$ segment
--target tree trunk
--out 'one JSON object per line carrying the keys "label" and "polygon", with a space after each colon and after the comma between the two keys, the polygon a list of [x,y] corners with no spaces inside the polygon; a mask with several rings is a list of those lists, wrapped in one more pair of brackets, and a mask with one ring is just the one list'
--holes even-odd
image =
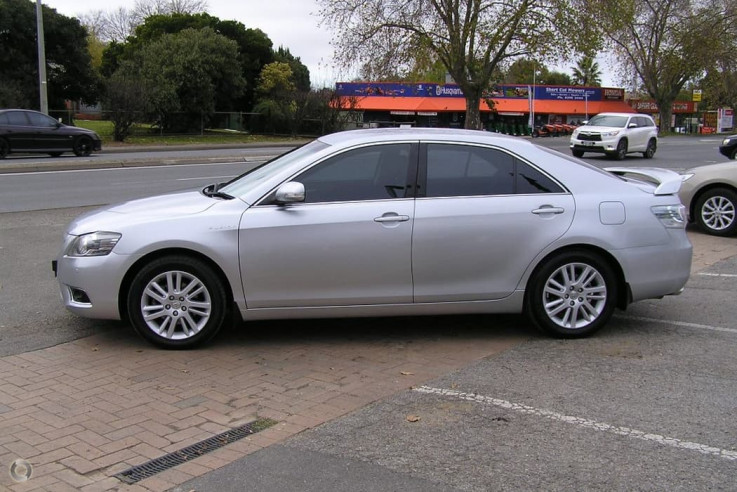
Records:
{"label": "tree trunk", "polygon": [[480,130],[483,129],[480,116],[480,104],[481,94],[465,93],[466,105],[466,115],[464,129]]}
{"label": "tree trunk", "polygon": [[659,125],[659,131],[661,134],[665,132],[670,132],[671,128],[671,121],[673,100],[664,101],[656,101],[659,109],[660,120]]}

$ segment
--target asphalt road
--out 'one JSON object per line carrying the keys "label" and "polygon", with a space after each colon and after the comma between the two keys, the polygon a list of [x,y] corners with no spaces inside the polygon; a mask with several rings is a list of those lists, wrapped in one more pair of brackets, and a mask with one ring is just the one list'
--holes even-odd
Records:
{"label": "asphalt road", "polygon": [[[737,327],[732,308],[737,288],[737,257],[728,257],[693,276],[681,296],[635,303],[593,338],[565,341],[540,337],[521,316],[484,316],[490,330],[512,328],[528,335],[527,341],[505,352],[399,394],[247,457],[176,488],[183,491],[271,490],[276,491],[405,490],[734,490],[737,476],[737,426],[733,417],[737,402]],[[125,329],[120,323],[83,320],[64,312],[55,300],[58,295],[48,261],[56,254],[66,222],[85,210],[82,199],[94,188],[101,190],[100,204],[119,199],[111,184],[121,180],[117,188],[138,196],[163,191],[173,182],[197,185],[235,172],[208,159],[207,166],[190,165],[161,168],[161,176],[143,168],[121,176],[110,171],[90,171],[86,173],[15,174],[14,181],[0,171],[0,208],[29,196],[48,201],[42,205],[21,205],[27,210],[0,214],[0,355],[23,352],[60,343],[103,330]],[[654,160],[633,156],[618,164],[668,167],[678,169],[725,160],[716,151],[719,138],[664,138]],[[565,151],[566,139],[540,139],[539,143]],[[586,160],[602,167],[614,162],[594,155]]]}

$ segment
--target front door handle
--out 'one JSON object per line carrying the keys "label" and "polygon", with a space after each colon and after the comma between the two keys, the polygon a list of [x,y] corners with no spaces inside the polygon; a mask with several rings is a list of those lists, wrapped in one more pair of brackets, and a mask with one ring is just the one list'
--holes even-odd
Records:
{"label": "front door handle", "polygon": [[545,206],[541,206],[541,207],[532,211],[533,214],[541,215],[542,214],[561,214],[565,212],[564,208],[560,207]]}
{"label": "front door handle", "polygon": [[383,223],[392,222],[403,222],[409,220],[409,216],[405,215],[396,215],[398,214],[388,215],[388,214],[383,216],[374,218],[375,222]]}

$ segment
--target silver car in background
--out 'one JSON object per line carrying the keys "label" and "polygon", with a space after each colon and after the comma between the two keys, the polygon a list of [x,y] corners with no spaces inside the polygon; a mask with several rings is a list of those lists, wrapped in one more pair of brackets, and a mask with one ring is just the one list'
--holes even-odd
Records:
{"label": "silver car in background", "polygon": [[643,178],[621,177],[522,139],[482,132],[440,129],[373,129],[326,135],[224,184],[128,202],[83,215],[70,224],[55,265],[64,305],[75,314],[91,318],[126,319],[150,342],[166,348],[188,348],[206,341],[216,334],[233,312],[245,321],[260,319],[524,312],[542,330],[555,336],[576,337],[591,334],[605,324],[615,310],[635,301],[679,293],[689,277],[692,249],[685,232],[685,211],[677,196],[681,176],[665,170],[643,170]]}

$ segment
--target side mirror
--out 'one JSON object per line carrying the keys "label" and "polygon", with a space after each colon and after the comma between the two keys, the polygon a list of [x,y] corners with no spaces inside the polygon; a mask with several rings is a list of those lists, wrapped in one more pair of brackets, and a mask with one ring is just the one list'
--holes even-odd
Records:
{"label": "side mirror", "polygon": [[286,204],[303,202],[305,199],[305,189],[303,184],[299,182],[289,182],[281,185],[276,191],[275,200],[278,204]]}
{"label": "side mirror", "polygon": [[581,125],[587,125],[589,122],[589,120],[586,120],[582,121]]}
{"label": "side mirror", "polygon": [[628,126],[628,128],[636,128],[639,126],[635,123],[630,123]]}

